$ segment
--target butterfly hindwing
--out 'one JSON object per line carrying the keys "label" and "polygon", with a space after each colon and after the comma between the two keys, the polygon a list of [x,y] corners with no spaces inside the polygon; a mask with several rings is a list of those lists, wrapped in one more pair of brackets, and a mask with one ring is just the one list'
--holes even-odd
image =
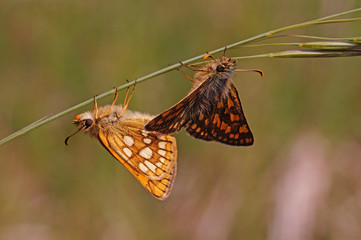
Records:
{"label": "butterfly hindwing", "polygon": [[176,159],[177,151],[175,138],[170,136],[150,133],[143,130],[119,124],[113,124],[111,130],[112,134],[107,134],[107,132],[100,130],[99,133],[99,139],[102,144],[118,161],[122,163],[143,186],[148,191],[155,197],[162,200],[168,196],[172,187],[176,173]]}
{"label": "butterfly hindwing", "polygon": [[197,120],[190,122],[187,126],[186,131],[194,137],[208,141],[216,141],[230,145],[241,146],[245,146],[252,145],[254,141],[253,139],[253,135],[246,121],[236,87],[231,83],[229,91],[225,97],[220,100],[212,113],[208,118],[201,114]]}

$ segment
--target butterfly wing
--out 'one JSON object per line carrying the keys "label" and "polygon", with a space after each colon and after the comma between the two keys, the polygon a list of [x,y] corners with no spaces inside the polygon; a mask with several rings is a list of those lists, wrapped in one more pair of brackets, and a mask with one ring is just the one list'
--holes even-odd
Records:
{"label": "butterfly wing", "polygon": [[174,132],[178,131],[183,127],[189,124],[189,122],[195,119],[198,119],[199,116],[203,114],[209,115],[214,107],[213,105],[218,101],[221,90],[225,85],[225,81],[219,81],[218,76],[216,75],[212,75],[205,80],[198,86],[193,89],[189,94],[176,104],[172,107],[157,116],[145,125],[145,130],[157,132],[163,134],[170,134]]}
{"label": "butterfly wing", "polygon": [[[120,162],[125,166],[128,170],[142,185],[148,192],[156,198],[162,200],[166,199],[170,193],[176,174],[177,147],[175,138],[167,135],[161,135],[153,133],[150,133],[138,128],[139,123],[135,122],[132,128],[132,122],[128,122],[128,126],[125,126],[120,123],[115,123],[108,127],[112,129],[99,129],[99,139],[103,146]],[[136,121],[136,119],[131,120]]]}
{"label": "butterfly wing", "polygon": [[194,102],[197,92],[193,90],[192,92],[172,107],[157,116],[145,125],[144,130],[157,132],[163,134],[170,134],[178,131],[187,123],[188,119],[188,112],[190,104]]}
{"label": "butterfly wing", "polygon": [[197,120],[192,120],[187,126],[186,130],[191,136],[208,141],[217,141],[225,144],[237,146],[245,146],[252,145],[254,141],[253,135],[247,123],[241,104],[237,90],[233,83],[231,83],[229,92],[220,100],[210,116],[206,117],[201,114]]}

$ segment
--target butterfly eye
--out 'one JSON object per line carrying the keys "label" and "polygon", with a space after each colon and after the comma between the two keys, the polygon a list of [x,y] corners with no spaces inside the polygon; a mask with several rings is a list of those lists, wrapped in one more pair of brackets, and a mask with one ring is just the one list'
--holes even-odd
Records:
{"label": "butterfly eye", "polygon": [[89,119],[86,119],[85,124],[86,128],[91,127],[89,126],[93,125],[93,120]]}
{"label": "butterfly eye", "polygon": [[224,72],[225,68],[221,65],[219,65],[216,67],[216,71],[219,72]]}

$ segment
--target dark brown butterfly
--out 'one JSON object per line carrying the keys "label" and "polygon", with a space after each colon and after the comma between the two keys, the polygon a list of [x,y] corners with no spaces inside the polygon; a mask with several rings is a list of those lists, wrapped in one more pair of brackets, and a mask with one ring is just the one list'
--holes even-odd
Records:
{"label": "dark brown butterfly", "polygon": [[[153,131],[164,134],[170,134],[180,130],[183,126],[192,137],[208,141],[217,141],[225,144],[237,146],[248,146],[253,144],[254,140],[253,135],[248,125],[242,109],[241,102],[236,88],[231,79],[233,71],[235,71],[235,60],[222,56],[221,59],[211,61],[207,64],[197,69],[194,76],[192,89],[188,95],[172,107],[157,116],[144,126],[147,131]],[[238,70],[241,71],[255,71],[263,75],[260,70]],[[208,54],[203,58],[213,57]]]}

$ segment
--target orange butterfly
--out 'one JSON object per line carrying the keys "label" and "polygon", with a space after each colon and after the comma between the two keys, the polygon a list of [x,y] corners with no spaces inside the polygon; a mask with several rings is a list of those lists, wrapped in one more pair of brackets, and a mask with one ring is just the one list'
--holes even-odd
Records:
{"label": "orange butterfly", "polygon": [[123,106],[115,106],[118,93],[116,91],[113,104],[97,108],[96,98],[94,96],[94,110],[80,114],[75,116],[73,123],[79,127],[78,131],[66,138],[65,142],[67,145],[69,138],[79,131],[83,131],[88,133],[92,136],[97,137],[100,142],[118,161],[124,165],[127,169],[142,185],[151,195],[160,200],[166,199],[169,195],[176,176],[177,161],[177,152],[176,139],[168,135],[164,135],[152,132],[144,131],[144,125],[152,119],[152,116],[133,111],[126,110],[134,90],[126,103],[126,100],[129,89],[128,88]]}
{"label": "orange butterfly", "polygon": [[[220,60],[215,60],[211,55],[207,54],[204,58],[212,57],[213,61],[197,69],[193,79],[187,77],[193,81],[193,87],[189,94],[179,102],[172,107],[157,116],[145,125],[145,129],[163,134],[170,134],[180,130],[183,126],[189,134],[196,138],[208,141],[217,141],[225,144],[237,146],[245,146],[252,145],[254,141],[253,135],[249,127],[242,109],[241,102],[236,88],[232,82],[231,78],[232,74],[235,70],[235,60],[222,56]],[[264,74],[259,70],[251,69],[253,70],[238,70],[241,71],[254,71]]]}

